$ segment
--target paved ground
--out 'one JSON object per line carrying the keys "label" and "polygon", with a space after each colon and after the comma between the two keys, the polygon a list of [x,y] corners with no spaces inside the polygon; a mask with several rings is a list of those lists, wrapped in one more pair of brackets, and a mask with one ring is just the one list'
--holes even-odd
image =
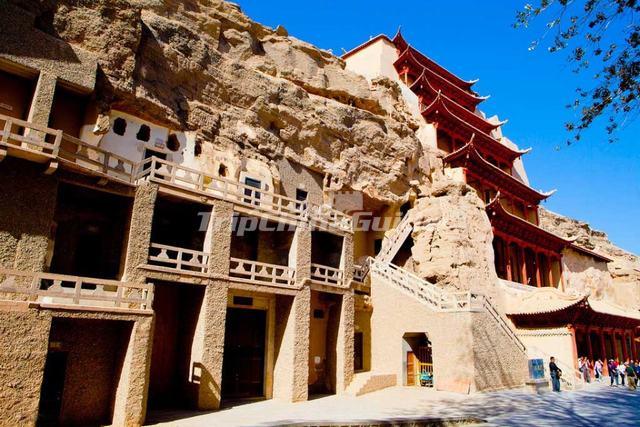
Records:
{"label": "paved ground", "polygon": [[160,413],[150,414],[150,424],[166,426],[213,426],[220,427],[243,426],[273,426],[303,423],[318,425],[325,423],[426,418],[473,418],[486,421],[484,425],[507,426],[539,426],[543,425],[564,426],[640,426],[640,391],[632,392],[626,389],[597,385],[592,385],[582,391],[556,394],[548,393],[539,396],[521,390],[465,395],[443,392],[422,388],[395,387],[356,398],[348,396],[331,396],[295,404],[289,404],[273,400],[245,404],[210,413]]}

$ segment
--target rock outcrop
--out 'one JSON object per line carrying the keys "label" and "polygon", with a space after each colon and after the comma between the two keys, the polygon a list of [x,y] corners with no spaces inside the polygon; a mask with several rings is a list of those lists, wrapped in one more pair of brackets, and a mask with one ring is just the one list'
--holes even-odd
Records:
{"label": "rock outcrop", "polygon": [[618,247],[612,243],[604,232],[592,229],[587,223],[566,217],[541,208],[539,214],[541,227],[566,238],[574,240],[576,244],[583,247],[594,251],[611,258],[613,262],[608,263],[608,267],[615,283],[628,283],[633,282],[640,283],[640,257]]}
{"label": "rock outcrop", "polygon": [[114,108],[172,128],[198,132],[204,154],[208,146],[271,162],[287,158],[332,177],[334,186],[362,191],[374,198],[393,203],[403,198],[414,180],[425,181],[416,166],[422,148],[413,131],[416,126],[403,101],[396,84],[384,79],[368,83],[366,79],[345,69],[344,61],[332,54],[289,36],[284,28],[271,29],[252,21],[234,4],[218,0],[162,1],[158,0],[36,1],[10,0],[18,10],[17,14],[32,13],[37,28],[95,56],[98,66],[95,100],[98,117]]}

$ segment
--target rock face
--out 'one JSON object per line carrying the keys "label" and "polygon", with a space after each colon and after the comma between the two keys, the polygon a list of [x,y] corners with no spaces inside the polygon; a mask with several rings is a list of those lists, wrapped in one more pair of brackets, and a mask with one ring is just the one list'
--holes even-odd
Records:
{"label": "rock face", "polygon": [[587,223],[574,219],[568,218],[541,208],[539,214],[541,227],[564,237],[571,239],[575,239],[576,244],[604,255],[614,260],[608,264],[609,271],[613,277],[614,283],[621,283],[640,282],[640,257],[624,250],[614,245],[608,238],[604,232],[592,229]]}
{"label": "rock face", "polygon": [[419,198],[414,209],[414,225],[412,254],[417,274],[438,285],[452,291],[464,291],[471,290],[491,295],[496,289],[497,276],[494,269],[491,225],[485,211],[483,203],[472,188],[462,183],[455,183],[448,180],[438,180],[429,197]]}
{"label": "rock face", "polygon": [[410,181],[422,178],[414,166],[420,155],[420,145],[412,129],[416,127],[402,100],[398,86],[387,80],[374,81],[371,85],[361,76],[345,70],[345,62],[330,53],[288,36],[284,28],[271,29],[251,21],[236,5],[221,1],[100,0],[91,2],[9,0],[16,6],[33,14],[38,28],[94,55],[99,66],[95,101],[98,113],[107,113],[112,107],[170,127],[197,132],[205,154],[208,147],[233,150],[242,155],[273,162],[280,158],[287,158],[333,177],[333,187],[360,190],[375,198],[394,203],[410,189]]}

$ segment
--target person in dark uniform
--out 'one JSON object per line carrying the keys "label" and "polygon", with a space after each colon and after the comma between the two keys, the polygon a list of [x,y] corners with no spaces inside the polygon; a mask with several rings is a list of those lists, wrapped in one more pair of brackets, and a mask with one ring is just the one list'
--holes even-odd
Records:
{"label": "person in dark uniform", "polygon": [[560,379],[562,372],[558,367],[555,362],[555,356],[550,358],[549,368],[552,384],[552,388],[554,392],[560,392]]}

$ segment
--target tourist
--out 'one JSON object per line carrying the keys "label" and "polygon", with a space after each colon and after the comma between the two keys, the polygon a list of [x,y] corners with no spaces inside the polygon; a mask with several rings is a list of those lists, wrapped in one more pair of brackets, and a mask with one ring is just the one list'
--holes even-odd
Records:
{"label": "tourist", "polygon": [[619,382],[618,375],[617,366],[616,362],[612,359],[610,359],[608,364],[608,368],[610,379],[610,386],[614,386],[614,379],[615,381],[615,386],[617,386]]}
{"label": "tourist", "polygon": [[636,375],[635,366],[635,365],[632,360],[630,363],[625,363],[626,367],[626,369],[627,381],[629,390],[636,390],[637,379]]}
{"label": "tourist", "polygon": [[620,378],[620,383],[623,387],[625,386],[625,382],[626,368],[624,365],[624,363],[619,363],[618,365],[617,363],[617,368],[618,374]]}
{"label": "tourist", "polygon": [[550,360],[549,367],[550,375],[552,383],[552,388],[554,392],[560,392],[560,379],[562,372],[558,367],[555,362],[555,357],[551,357]]}
{"label": "tourist", "polygon": [[640,381],[640,360],[636,360],[636,362],[634,366],[636,374],[636,385],[638,385],[638,381]]}
{"label": "tourist", "polygon": [[602,372],[603,364],[601,360],[602,359],[597,359],[594,365],[594,369],[596,381],[601,382],[602,380]]}

